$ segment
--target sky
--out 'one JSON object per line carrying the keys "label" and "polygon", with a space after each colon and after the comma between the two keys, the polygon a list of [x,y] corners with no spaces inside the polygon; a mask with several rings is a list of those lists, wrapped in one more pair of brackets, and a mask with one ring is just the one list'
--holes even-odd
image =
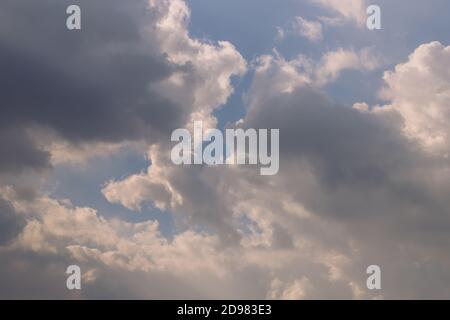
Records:
{"label": "sky", "polygon": [[[2,0],[0,10],[0,299],[15,299],[447,299],[450,295],[450,159],[450,83],[449,2],[445,0],[108,0],[39,0]],[[192,128],[193,121],[201,121],[210,128],[280,129],[279,173],[263,177],[254,165],[178,166],[171,161],[171,133],[178,128]],[[66,29],[66,8],[73,3],[81,8],[81,30]],[[81,267],[82,290],[68,290],[66,268],[72,264]],[[381,30],[368,30],[366,7],[377,4],[381,9]],[[371,290],[367,287],[367,267],[374,265],[381,267],[381,289]]]}

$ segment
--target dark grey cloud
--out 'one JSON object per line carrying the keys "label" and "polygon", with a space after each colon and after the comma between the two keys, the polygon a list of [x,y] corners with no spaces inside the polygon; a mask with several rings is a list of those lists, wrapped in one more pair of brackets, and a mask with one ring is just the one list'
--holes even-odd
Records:
{"label": "dark grey cloud", "polygon": [[[397,203],[403,201],[420,202],[428,207],[433,203],[427,198],[431,191],[412,180],[412,176],[418,168],[428,168],[439,163],[419,150],[419,145],[410,140],[402,133],[401,118],[394,115],[386,116],[378,116],[346,106],[337,105],[331,101],[321,92],[311,88],[300,88],[291,94],[281,95],[267,101],[247,116],[246,126],[264,128],[280,128],[280,174],[287,177],[292,174],[296,164],[305,159],[319,182],[323,198],[307,201],[315,212],[327,212],[331,216],[341,212],[353,219],[360,214],[356,207],[361,206],[370,211],[380,209],[385,205],[387,201],[380,201],[380,196],[389,198]],[[343,196],[340,192],[346,189],[352,191],[343,203],[339,202]],[[373,199],[369,200],[371,194]]]}
{"label": "dark grey cloud", "polygon": [[283,128],[280,139],[280,152],[286,157],[281,157],[281,161],[297,156],[306,157],[316,169],[316,173],[320,175],[321,182],[329,188],[342,183],[357,183],[374,184],[386,178],[387,172],[408,162],[408,155],[412,154],[411,145],[400,131],[401,126],[395,126],[370,114],[361,112],[352,108],[335,104],[323,93],[311,88],[301,88],[290,94],[279,96],[264,102],[263,106],[247,117],[246,126],[257,126],[263,128]]}
{"label": "dark grey cloud", "polygon": [[26,223],[24,218],[16,214],[16,213],[10,204],[2,199],[0,199],[0,246],[5,245],[19,233],[25,225]]}
{"label": "dark grey cloud", "polygon": [[0,148],[2,156],[0,158],[0,174],[7,175],[16,175],[23,172],[25,168],[40,170],[50,167],[49,162],[50,157],[48,153],[37,148],[34,143],[25,131],[24,126],[15,127],[0,128]]}
{"label": "dark grey cloud", "polygon": [[[157,272],[151,275],[141,272],[130,272],[88,262],[81,263],[63,255],[58,256],[37,254],[32,252],[4,252],[0,253],[0,279],[1,283],[0,290],[0,299],[140,299],[181,298],[190,294],[200,297],[199,293],[179,279]],[[67,290],[66,281],[68,276],[65,272],[68,266],[73,264],[78,265],[83,275],[91,270],[95,270],[95,282],[82,280],[82,290]]]}
{"label": "dark grey cloud", "polygon": [[[280,128],[280,175],[273,178],[279,188],[294,198],[312,213],[332,224],[343,226],[347,235],[341,242],[321,234],[319,241],[351,256],[351,273],[363,284],[365,279],[364,266],[380,264],[387,278],[382,293],[385,298],[423,298],[442,297],[449,294],[450,282],[446,271],[450,265],[448,257],[450,223],[448,194],[450,190],[450,177],[446,174],[449,164],[447,160],[424,151],[416,141],[405,136],[402,130],[402,118],[394,113],[374,114],[335,104],[323,93],[313,88],[301,87],[289,94],[279,94],[250,109],[245,122],[245,127],[270,128]],[[308,235],[320,232],[314,224],[289,220],[294,234],[301,231]],[[358,247],[358,255],[351,252],[348,240]],[[280,222],[285,219],[280,212]]]}
{"label": "dark grey cloud", "polygon": [[[147,139],[153,142],[164,134],[165,138],[173,128],[179,125],[184,115],[183,109],[169,102],[150,86],[170,75],[174,70],[156,45],[152,28],[153,14],[146,9],[147,0],[128,2],[120,1],[58,1],[46,0],[37,2],[5,0],[0,5],[0,70],[0,129],[5,130],[36,126],[45,128],[62,138],[73,143],[96,142],[120,142],[127,140]],[[46,166],[46,155],[38,151],[31,141],[26,141],[26,134],[19,131],[17,136],[4,134],[1,144],[10,146],[17,143],[17,166]],[[82,30],[70,31],[66,29],[66,8],[71,4],[78,4],[82,10]]]}

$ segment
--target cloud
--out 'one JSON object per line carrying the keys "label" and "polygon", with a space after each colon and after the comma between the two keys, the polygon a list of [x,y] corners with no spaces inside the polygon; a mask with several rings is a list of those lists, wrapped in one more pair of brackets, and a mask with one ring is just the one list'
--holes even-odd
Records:
{"label": "cloud", "polygon": [[[65,17],[65,10],[69,2],[63,1],[55,5],[51,0],[32,5],[23,1],[5,1],[0,6],[4,16],[0,38],[3,44],[0,85],[3,89],[0,96],[2,103],[0,124],[2,128],[25,128],[38,132],[34,137],[43,137],[45,141],[29,142],[29,153],[35,153],[36,164],[45,165],[48,151],[53,159],[70,158],[70,148],[77,150],[92,146],[104,146],[105,152],[124,142],[144,140],[150,144],[166,137],[174,128],[182,126],[193,115],[208,117],[212,110],[224,103],[232,91],[229,78],[233,75],[245,73],[245,61],[229,42],[220,42],[216,45],[189,38],[186,30],[189,11],[183,1],[164,1],[155,3],[142,0],[129,5],[119,1],[105,5],[101,2],[94,2],[81,0],[76,3],[82,8],[84,28],[76,33],[67,31],[64,24],[57,27]],[[43,145],[54,145],[56,149],[42,150],[41,155],[35,150]],[[59,145],[66,144],[66,157],[61,157]],[[17,30],[14,38],[7,30]]]}
{"label": "cloud", "polygon": [[[249,109],[243,123],[244,127],[280,128],[280,175],[270,182],[272,189],[278,190],[283,196],[272,194],[271,207],[260,200],[268,210],[274,212],[271,224],[282,224],[291,236],[302,232],[304,242],[310,237],[304,229],[293,231],[295,222],[283,223],[283,210],[278,208],[274,199],[287,198],[286,202],[309,213],[306,217],[320,217],[335,226],[323,229],[328,231],[338,225],[347,230],[347,235],[337,236],[336,248],[324,233],[310,240],[328,249],[334,248],[348,263],[338,264],[338,260],[330,263],[332,269],[338,270],[339,279],[346,278],[355,298],[359,295],[360,287],[354,287],[360,280],[353,279],[348,271],[356,266],[362,270],[365,263],[372,261],[396,270],[398,279],[388,278],[395,283],[392,290],[382,290],[385,298],[401,296],[408,280],[415,293],[407,297],[438,296],[448,291],[450,282],[446,274],[438,271],[447,268],[449,263],[445,253],[449,244],[442,237],[450,225],[445,211],[448,203],[441,190],[449,189],[448,161],[422,151],[419,143],[404,132],[404,124],[409,122],[399,113],[391,112],[389,107],[378,108],[373,112],[337,105],[308,81],[297,81],[302,76],[303,70],[288,69],[275,63],[268,68],[267,59],[257,69],[251,92]],[[430,78],[442,79],[442,68],[433,67],[436,57],[422,64],[420,69],[434,74]],[[444,280],[437,288],[429,286],[422,279],[429,276],[431,272],[439,272],[432,278]],[[405,92],[428,92],[417,89],[423,82],[413,81]],[[306,218],[309,228],[318,232],[316,228],[321,224],[314,218]],[[402,261],[395,265],[389,260],[396,253],[402,255]],[[266,83],[282,84],[284,79],[287,84],[280,87],[274,86],[268,95]],[[442,45],[428,44],[419,48],[435,47],[438,52],[445,51]],[[411,273],[402,273],[401,269],[410,265],[415,266]],[[441,104],[442,119],[449,118]],[[251,205],[254,211],[259,202],[255,200]],[[280,78],[280,72],[290,76]],[[317,287],[317,279],[311,282]],[[391,87],[397,88],[394,80]],[[284,89],[289,82],[289,91]],[[272,215],[266,213],[266,219]]]}
{"label": "cloud", "polygon": [[273,55],[265,55],[261,56],[256,59],[255,72],[251,92],[257,90],[258,94],[251,94],[248,99],[256,101],[249,104],[257,104],[257,100],[281,93],[287,93],[292,92],[296,87],[309,86],[320,88],[337,81],[342,72],[349,70],[354,70],[362,72],[376,70],[380,65],[380,59],[373,53],[371,49],[366,47],[357,52],[351,49],[347,49],[339,48],[335,50],[324,53],[320,59],[316,61],[304,55],[300,55],[290,60],[285,59],[276,49]]}
{"label": "cloud", "polygon": [[[0,36],[3,46],[1,57],[3,71],[0,80],[2,89],[1,127],[26,128],[30,131],[34,128],[48,131],[59,138],[74,144],[97,142],[119,143],[125,140],[153,139],[181,121],[183,115],[182,108],[171,103],[153,89],[152,85],[166,78],[172,73],[173,66],[164,58],[163,53],[151,48],[154,36],[142,30],[152,16],[143,14],[146,4],[144,0],[128,6],[119,1],[105,7],[101,2],[79,1],[85,22],[84,29],[78,32],[69,32],[64,27],[65,9],[70,2],[63,1],[55,5],[51,0],[32,5],[25,1],[6,1],[0,5],[5,17],[2,21]],[[14,38],[7,30],[17,30]],[[33,143],[29,143],[30,148],[37,148]],[[104,22],[103,16],[111,17]]]}
{"label": "cloud", "polygon": [[[450,47],[444,47],[440,42],[431,42],[420,46],[410,55],[407,62],[397,65],[393,71],[389,71],[384,74],[385,86],[381,92],[381,96],[393,102],[385,107],[400,113],[405,122],[404,132],[412,138],[418,139],[425,148],[431,151],[438,152],[447,156],[449,151],[450,133],[448,123],[450,116],[450,74],[446,67],[450,62]],[[421,90],[416,90],[419,85]]]}
{"label": "cloud", "polygon": [[2,199],[0,199],[0,246],[5,245],[11,240],[15,238],[22,229],[25,224],[25,220],[22,217],[18,216],[10,204]]}
{"label": "cloud", "polygon": [[338,15],[339,18],[345,20],[354,22],[361,26],[365,24],[366,16],[366,10],[367,6],[365,0],[312,0],[313,2],[326,8]]}
{"label": "cloud", "polygon": [[268,299],[294,300],[303,300],[309,296],[306,291],[310,289],[311,285],[307,277],[303,277],[303,278],[296,280],[292,284],[288,284],[283,287],[283,283],[278,280],[274,280],[272,284],[272,288],[268,295]]}
{"label": "cloud", "polygon": [[297,17],[295,21],[294,28],[294,32],[298,34],[300,36],[304,37],[313,42],[320,42],[323,38],[322,25],[320,22],[312,21],[307,20],[301,17]]}
{"label": "cloud", "polygon": [[326,53],[322,58],[319,66],[316,71],[317,82],[322,85],[337,79],[337,78],[343,70],[352,70],[371,71],[377,68],[380,64],[379,59],[373,54],[369,48],[365,48],[356,53],[354,50],[345,50],[340,48],[335,51]]}
{"label": "cloud", "polygon": [[161,17],[157,24],[157,32],[163,51],[167,54],[169,61],[186,68],[188,72],[178,72],[158,86],[158,90],[162,91],[165,96],[179,104],[192,106],[188,123],[194,120],[204,120],[214,125],[215,121],[211,116],[214,110],[225,103],[233,91],[231,84],[231,76],[243,75],[246,71],[246,62],[241,55],[229,41],[219,41],[216,45],[190,37],[188,33],[188,23],[190,16],[190,11],[185,2],[181,0],[170,0],[158,1],[150,0],[150,6],[158,12]]}
{"label": "cloud", "polygon": [[[358,108],[336,104],[321,89],[323,84],[335,80],[340,71],[349,68],[372,69],[372,62],[361,58],[367,53],[340,50],[325,55],[318,64],[302,56],[289,62],[278,54],[262,56],[256,62],[252,86],[247,96],[247,114],[238,124],[244,128],[280,128],[280,174],[268,179],[260,177],[253,167],[190,167],[180,169],[163,160],[169,149],[161,149],[148,155],[152,162],[147,173],[129,177],[106,185],[103,191],[109,200],[134,207],[145,201],[160,201],[179,217],[185,217],[185,226],[196,225],[217,232],[219,245],[239,253],[241,264],[264,273],[264,291],[267,298],[405,298],[438,297],[448,294],[450,280],[445,272],[450,264],[447,254],[449,243],[446,237],[450,224],[446,210],[448,203],[445,190],[449,190],[448,162],[423,151],[419,143],[405,134],[402,115],[387,108],[371,108],[362,102]],[[375,263],[382,267],[385,281],[391,285],[383,289],[382,295],[368,291],[365,286],[367,266]],[[159,186],[164,186],[164,198],[154,191]],[[142,196],[135,198],[125,190]],[[142,179],[145,185],[134,183]],[[343,58],[334,61],[334,56]]]}
{"label": "cloud", "polygon": [[[83,290],[80,297],[115,298],[147,297],[160,298],[165,296],[170,298],[191,296],[205,298],[210,297],[230,297],[236,294],[235,286],[246,277],[245,264],[239,263],[240,258],[238,254],[222,246],[217,237],[193,231],[181,232],[169,241],[159,233],[157,221],[149,221],[133,224],[114,219],[104,219],[95,210],[85,207],[74,207],[71,202],[44,197],[26,200],[11,189],[2,192],[5,196],[5,200],[20,215],[27,216],[27,224],[20,234],[7,246],[0,248],[0,264],[4,266],[2,276],[9,274],[20,274],[31,268],[36,268],[34,275],[39,278],[40,293],[34,291],[30,293],[30,297],[71,297],[70,293],[61,289],[66,282],[61,275],[68,264],[76,264],[82,266],[83,278],[90,281],[83,281]],[[17,286],[8,291],[0,292],[1,296],[8,297],[15,296],[24,297],[16,291]],[[11,266],[14,262],[21,265],[21,269],[16,271],[11,270]],[[235,277],[234,271],[238,269],[245,274]],[[116,280],[116,288],[111,288],[111,277]],[[144,290],[143,282],[153,284]],[[155,289],[155,283],[161,283],[162,288]],[[19,286],[28,286],[26,281]],[[251,288],[252,295],[258,292]],[[46,280],[49,284],[44,284],[40,280]],[[218,281],[224,285],[217,287]],[[248,277],[246,282],[251,283]]]}
{"label": "cloud", "polygon": [[[23,182],[18,174],[32,168],[46,169],[61,163],[79,164],[96,154],[114,152],[126,143],[144,141],[145,147],[159,142],[164,145],[172,129],[183,126],[193,118],[215,122],[212,112],[226,101],[233,91],[230,78],[246,72],[246,62],[229,42],[200,41],[190,37],[187,32],[188,8],[182,0],[140,2],[131,4],[118,1],[105,5],[101,2],[77,1],[82,9],[83,24],[80,32],[69,32],[64,28],[65,9],[69,3],[46,1],[33,5],[23,1],[3,2],[0,6],[2,14],[0,37],[3,44],[1,85],[4,89],[0,95],[2,103],[0,124],[3,132],[0,144],[7,156],[3,157],[1,171],[14,175],[13,180],[3,181],[1,206],[4,210],[1,217],[5,231],[0,254],[5,277],[14,272],[14,263],[26,265],[26,270],[36,265],[36,274],[53,282],[44,288],[41,297],[58,295],[64,290],[54,288],[53,283],[61,278],[50,273],[70,262],[86,257],[94,260],[88,270],[99,270],[94,278],[88,276],[92,283],[108,286],[102,274],[108,272],[105,267],[125,269],[132,273],[152,270],[154,282],[169,276],[168,282],[178,283],[167,289],[167,295],[173,297],[178,286],[182,287],[174,269],[185,271],[185,260],[193,259],[192,272],[198,274],[198,284],[203,281],[200,276],[203,265],[215,277],[214,267],[221,271],[220,260],[214,262],[212,257],[193,257],[202,241],[209,242],[206,254],[215,252],[215,238],[187,231],[174,240],[175,247],[166,246],[167,240],[160,236],[156,221],[133,225],[120,221],[109,221],[98,215],[96,209],[73,207],[68,200],[56,200],[41,193],[38,182],[31,185],[35,193],[30,198],[19,192]],[[154,266],[151,257],[139,257],[143,252],[137,253],[134,261],[129,260],[132,250],[138,249],[140,241],[147,241],[148,245],[166,252]],[[2,291],[2,296],[20,296],[20,290]],[[128,284],[124,279],[122,297],[131,290],[136,293],[137,288],[127,289]],[[100,292],[94,286],[95,296],[110,296],[112,292]],[[124,242],[124,233],[141,239]],[[136,284],[140,282],[133,275],[129,275],[130,282]],[[17,30],[14,38],[4,30]],[[155,198],[159,191],[147,195]],[[158,276],[165,269],[169,270],[167,274]]]}
{"label": "cloud", "polygon": [[13,176],[23,173],[25,169],[36,171],[44,171],[50,168],[49,159],[50,161],[50,154],[44,150],[38,148],[34,143],[32,138],[25,128],[21,127],[12,127],[7,126],[3,127],[0,127],[0,150],[2,150],[2,156],[0,159],[0,176],[8,175]]}
{"label": "cloud", "polygon": [[[315,60],[302,55],[287,60],[277,52],[255,58],[250,88],[246,95],[246,115],[231,127],[280,128],[280,174],[262,178],[253,166],[179,167],[170,163],[170,130],[198,119],[216,126],[215,112],[233,93],[230,77],[246,73],[246,62],[230,42],[199,41],[188,34],[189,9],[183,0],[150,1],[132,3],[118,2],[104,7],[97,3],[80,1],[87,14],[83,27],[90,35],[68,33],[53,27],[65,2],[51,7],[49,1],[36,8],[19,0],[0,3],[0,26],[16,26],[15,38],[0,30],[4,72],[0,79],[2,86],[1,132],[0,147],[11,151],[1,164],[3,171],[16,176],[26,168],[49,169],[51,161],[58,163],[89,156],[89,146],[106,153],[132,140],[148,151],[149,165],[147,170],[106,182],[101,190],[108,201],[138,212],[147,202],[175,217],[175,234],[164,237],[157,221],[126,222],[90,206],[78,206],[40,190],[28,171],[16,180],[3,180],[0,189],[0,243],[0,297],[61,298],[274,298],[278,299],[387,298],[441,298],[449,295],[450,285],[448,252],[450,223],[448,215],[449,162],[441,153],[427,152],[428,135],[448,138],[443,124],[448,117],[446,91],[449,80],[445,68],[448,49],[437,43],[424,44],[415,50],[408,60],[384,75],[386,106],[370,106],[364,101],[348,107],[334,102],[323,89],[345,70],[372,71],[379,65],[371,50],[336,49]],[[318,1],[348,20],[356,21],[363,2]],[[68,264],[79,264],[83,271],[83,291],[74,294],[65,289],[64,271]],[[365,290],[366,268],[373,263],[382,267],[383,295]],[[35,26],[39,11],[48,18]],[[430,115],[417,104],[428,101]]]}

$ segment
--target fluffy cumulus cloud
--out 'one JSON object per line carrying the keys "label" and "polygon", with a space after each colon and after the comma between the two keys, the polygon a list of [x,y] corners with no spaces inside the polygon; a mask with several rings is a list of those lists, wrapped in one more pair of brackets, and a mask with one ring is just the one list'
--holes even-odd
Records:
{"label": "fluffy cumulus cloud", "polygon": [[[54,27],[66,3],[43,1],[38,7],[18,0],[0,3],[2,54],[1,96],[0,147],[8,155],[0,160],[0,292],[1,297],[38,298],[239,298],[253,299],[412,298],[442,298],[450,294],[449,218],[450,164],[448,158],[448,103],[450,79],[446,66],[450,63],[449,48],[435,41],[417,47],[407,59],[385,73],[380,94],[386,102],[375,106],[363,101],[347,106],[334,102],[327,92],[328,85],[338,81],[343,71],[370,72],[379,68],[379,58],[369,49],[331,49],[315,59],[302,55],[289,59],[276,52],[258,56],[249,66],[231,42],[199,40],[188,33],[190,10],[183,0],[153,0],[102,6],[101,2],[79,1],[86,13],[80,34]],[[245,95],[245,116],[229,126],[244,128],[280,128],[280,174],[262,177],[255,166],[174,166],[170,160],[170,131],[177,127],[189,127],[193,120],[204,120],[211,128],[218,124],[213,112],[226,103],[233,92],[232,77],[242,75],[252,67],[250,87]],[[67,162],[77,166],[89,157],[121,151],[124,144],[130,144],[148,155],[148,169],[105,182],[101,191],[107,201],[138,213],[148,203],[174,218],[174,234],[165,236],[158,221],[128,222],[91,207],[74,205],[70,199],[59,199],[40,187],[55,165]],[[364,1],[316,1],[338,15],[357,22]],[[70,263],[82,266],[84,288],[79,292],[66,291],[64,270]],[[383,290],[374,292],[366,289],[366,267],[373,264],[382,266]],[[22,37],[12,37],[3,26],[13,26]],[[40,10],[50,17],[38,25],[35,21]]]}
{"label": "fluffy cumulus cloud", "polygon": [[[450,73],[447,67],[450,62],[450,47],[446,47],[437,41],[419,46],[409,57],[407,61],[396,66],[394,70],[385,73],[384,78],[386,85],[381,92],[381,96],[393,102],[388,107],[401,114],[405,122],[405,131],[408,136],[418,139],[425,148],[436,151],[448,156],[450,137],[448,122],[450,115]],[[415,89],[420,84],[420,90]]]}

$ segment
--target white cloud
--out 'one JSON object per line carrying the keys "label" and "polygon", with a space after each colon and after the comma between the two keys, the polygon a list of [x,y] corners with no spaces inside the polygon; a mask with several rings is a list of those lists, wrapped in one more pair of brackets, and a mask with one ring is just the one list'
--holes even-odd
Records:
{"label": "white cloud", "polygon": [[115,219],[108,220],[100,216],[97,211],[91,208],[75,207],[66,201],[60,201],[47,197],[41,197],[28,202],[19,198],[17,194],[10,190],[8,198],[19,214],[33,213],[24,229],[10,245],[10,249],[30,250],[39,253],[70,254],[79,261],[90,259],[97,260],[111,266],[117,266],[131,271],[136,270],[148,271],[155,270],[166,270],[175,274],[182,274],[186,272],[198,273],[204,271],[219,276],[224,275],[223,263],[220,254],[216,254],[218,243],[216,238],[189,231],[179,234],[170,243],[159,232],[158,221],[148,221],[134,224]]}
{"label": "white cloud", "polygon": [[374,54],[370,48],[363,48],[358,52],[351,50],[340,48],[336,50],[327,52],[316,62],[302,54],[291,60],[287,60],[276,51],[273,55],[266,55],[258,57],[255,64],[255,73],[252,85],[252,91],[258,90],[258,94],[251,94],[249,98],[251,102],[250,105],[257,104],[261,97],[268,97],[275,94],[292,92],[294,89],[308,85],[318,87],[323,87],[337,80],[341,73],[346,70],[369,71],[375,70],[380,64],[380,59]]}
{"label": "white cloud", "polygon": [[149,157],[152,161],[152,165],[148,168],[147,172],[130,176],[123,180],[119,181],[111,181],[106,184],[102,191],[107,200],[113,203],[119,203],[131,210],[140,211],[142,203],[146,201],[151,200],[156,207],[162,210],[174,208],[183,204],[183,198],[174,188],[170,182],[170,178],[172,175],[173,168],[163,164],[171,159],[163,157],[162,151],[156,146],[152,146],[149,151]]}
{"label": "white cloud", "polygon": [[232,75],[243,75],[246,71],[246,62],[240,54],[230,42],[220,41],[216,44],[189,37],[188,28],[188,23],[190,16],[190,11],[184,0],[150,0],[150,7],[158,12],[159,18],[156,24],[159,39],[163,52],[167,54],[170,61],[181,66],[190,66],[189,72],[180,71],[159,86],[158,89],[164,93],[168,99],[174,100],[181,105],[192,106],[191,117],[188,124],[195,120],[201,120],[214,124],[215,120],[210,116],[214,109],[224,104],[233,91],[230,80]]}
{"label": "white cloud", "polygon": [[408,61],[397,65],[394,70],[385,73],[384,80],[386,84],[381,93],[382,97],[392,101],[387,107],[400,113],[405,122],[405,133],[409,136],[419,140],[423,146],[429,150],[449,155],[450,135],[450,72],[448,67],[450,63],[450,47],[444,47],[440,42],[431,42],[420,46],[410,55]]}
{"label": "white cloud", "polygon": [[377,68],[380,64],[379,60],[372,52],[369,48],[365,48],[356,53],[354,50],[345,50],[340,48],[335,51],[326,53],[322,58],[316,70],[315,75],[318,83],[322,85],[335,81],[343,70],[350,70],[371,71]]}
{"label": "white cloud", "polygon": [[314,2],[326,8],[339,15],[340,18],[354,22],[361,26],[365,25],[366,17],[366,10],[367,6],[365,0],[311,0]]}
{"label": "white cloud", "polygon": [[[159,231],[159,226],[157,222],[128,223],[117,219],[105,219],[95,210],[90,208],[75,207],[67,201],[59,201],[45,196],[28,200],[23,199],[11,189],[2,191],[6,200],[12,204],[18,213],[28,217],[27,225],[15,240],[6,247],[1,248],[0,253],[16,251],[54,257],[66,256],[69,261],[87,268],[83,275],[85,286],[95,286],[100,281],[111,281],[103,277],[109,268],[123,270],[115,279],[135,274],[140,277],[140,281],[146,281],[145,274],[164,277],[190,284],[194,288],[191,293],[194,298],[204,289],[206,295],[200,297],[235,298],[237,290],[250,293],[250,297],[269,297],[281,299],[308,297],[306,290],[313,290],[313,284],[304,279],[297,281],[283,289],[274,287],[274,281],[286,274],[295,274],[295,264],[300,263],[301,270],[305,270],[300,261],[311,258],[310,253],[297,250],[276,249],[270,246],[266,248],[244,241],[242,246],[226,246],[219,237],[192,231],[186,231],[176,234],[172,240],[166,239]],[[166,284],[164,290],[172,297],[176,296],[179,286]],[[259,275],[260,286],[256,285],[246,274],[250,271]],[[124,288],[124,292],[139,290],[129,283],[129,287]],[[278,278],[272,279],[271,273],[277,274]],[[154,297],[158,297],[158,291],[153,291]]]}
{"label": "white cloud", "polygon": [[291,284],[284,284],[276,278],[272,283],[272,287],[271,290],[268,294],[268,299],[294,300],[302,300],[308,297],[308,290],[311,290],[311,284],[308,278],[304,277],[296,280]]}
{"label": "white cloud", "polygon": [[313,42],[320,42],[323,38],[322,24],[320,22],[314,21],[310,21],[301,17],[297,17],[295,20],[294,27],[294,32],[300,36],[304,37]]}

